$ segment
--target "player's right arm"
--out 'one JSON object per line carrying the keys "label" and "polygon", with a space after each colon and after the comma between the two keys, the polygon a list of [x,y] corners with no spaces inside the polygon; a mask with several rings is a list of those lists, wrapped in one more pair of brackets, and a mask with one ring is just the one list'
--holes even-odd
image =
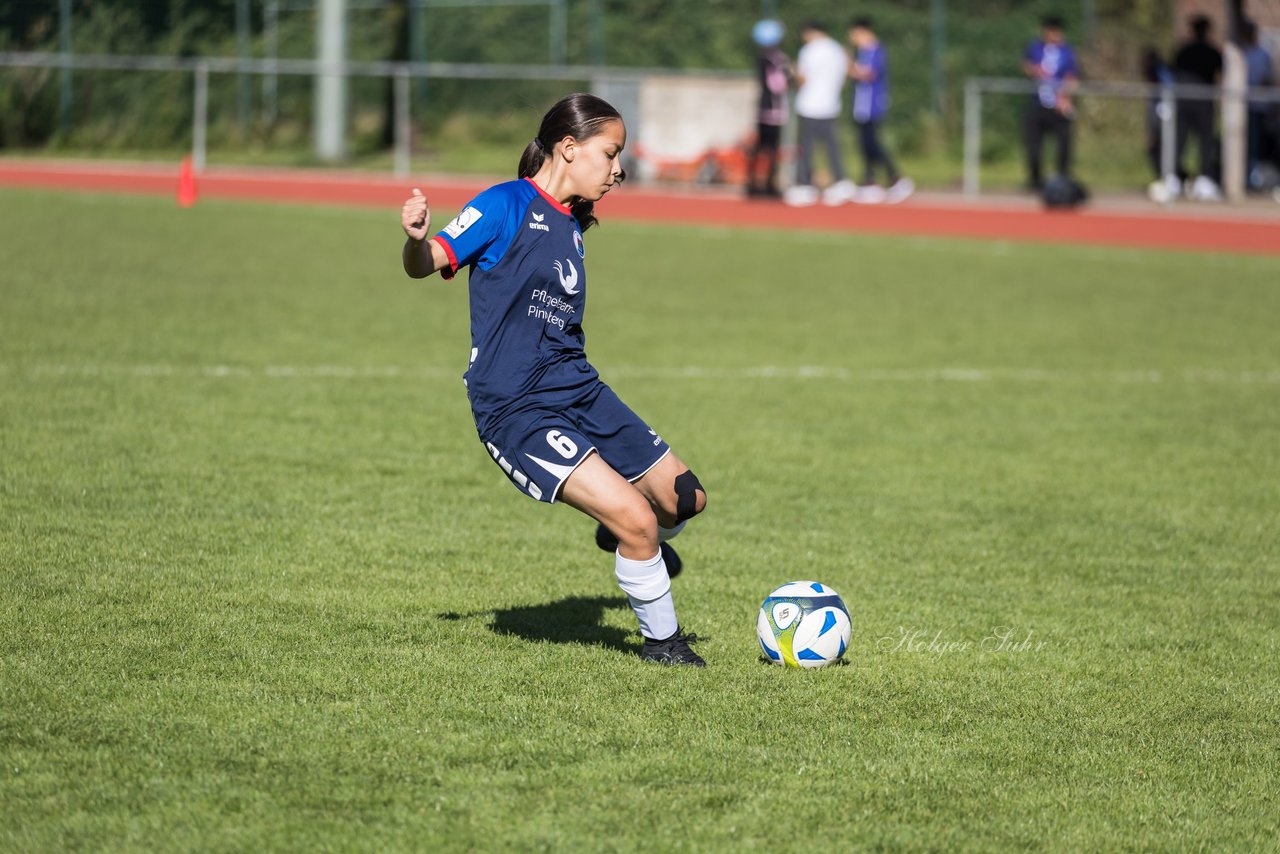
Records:
{"label": "player's right arm", "polygon": [[407,236],[402,252],[402,258],[404,269],[409,276],[415,278],[424,278],[451,264],[447,254],[438,241],[428,239],[430,224],[430,212],[426,198],[418,188],[413,188],[413,194],[402,206],[402,226]]}

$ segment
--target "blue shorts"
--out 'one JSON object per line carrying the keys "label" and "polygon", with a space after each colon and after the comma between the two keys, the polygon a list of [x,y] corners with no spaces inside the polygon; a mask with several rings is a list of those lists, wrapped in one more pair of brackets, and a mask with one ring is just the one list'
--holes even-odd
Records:
{"label": "blue shorts", "polygon": [[608,464],[631,483],[643,476],[669,452],[669,445],[621,401],[605,383],[599,381],[576,403],[557,409],[530,408],[507,417],[480,438],[493,459],[518,489],[536,500],[554,504],[566,479],[593,450]]}

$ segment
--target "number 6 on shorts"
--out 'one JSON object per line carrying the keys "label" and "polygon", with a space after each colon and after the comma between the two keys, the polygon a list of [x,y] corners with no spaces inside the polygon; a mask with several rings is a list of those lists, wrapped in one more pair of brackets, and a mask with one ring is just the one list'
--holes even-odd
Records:
{"label": "number 6 on shorts", "polygon": [[551,430],[546,435],[546,439],[549,445],[559,453],[564,459],[571,459],[575,457],[578,450],[577,446],[569,437],[565,436],[558,430]]}

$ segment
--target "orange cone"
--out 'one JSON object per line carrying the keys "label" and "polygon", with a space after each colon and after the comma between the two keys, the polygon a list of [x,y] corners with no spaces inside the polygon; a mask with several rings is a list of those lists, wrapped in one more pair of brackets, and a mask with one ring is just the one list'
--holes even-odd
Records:
{"label": "orange cone", "polygon": [[192,165],[192,158],[188,156],[183,158],[180,169],[177,193],[177,202],[180,207],[186,208],[193,206],[197,199],[197,192],[196,181]]}

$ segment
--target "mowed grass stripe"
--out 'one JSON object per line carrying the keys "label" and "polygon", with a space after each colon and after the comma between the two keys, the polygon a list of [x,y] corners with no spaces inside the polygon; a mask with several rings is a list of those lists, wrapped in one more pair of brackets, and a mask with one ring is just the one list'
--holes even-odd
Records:
{"label": "mowed grass stripe", "polygon": [[[1280,369],[1235,371],[1191,369],[1170,373],[1158,370],[1133,370],[1078,372],[1025,369],[956,367],[910,370],[851,369],[843,367],[815,365],[786,366],[764,365],[732,369],[691,366],[667,369],[617,365],[609,367],[609,376],[630,379],[742,380],[894,382],[998,382],[1155,383],[1176,382],[1249,384],[1258,383],[1280,383]],[[268,365],[260,368],[237,365],[178,366],[149,364],[135,365],[40,365],[24,367],[0,364],[0,373],[19,373],[35,377],[122,375],[140,377],[198,376],[216,378],[248,378],[361,380],[380,379],[457,379],[460,375],[457,368],[427,366],[365,365]]]}

